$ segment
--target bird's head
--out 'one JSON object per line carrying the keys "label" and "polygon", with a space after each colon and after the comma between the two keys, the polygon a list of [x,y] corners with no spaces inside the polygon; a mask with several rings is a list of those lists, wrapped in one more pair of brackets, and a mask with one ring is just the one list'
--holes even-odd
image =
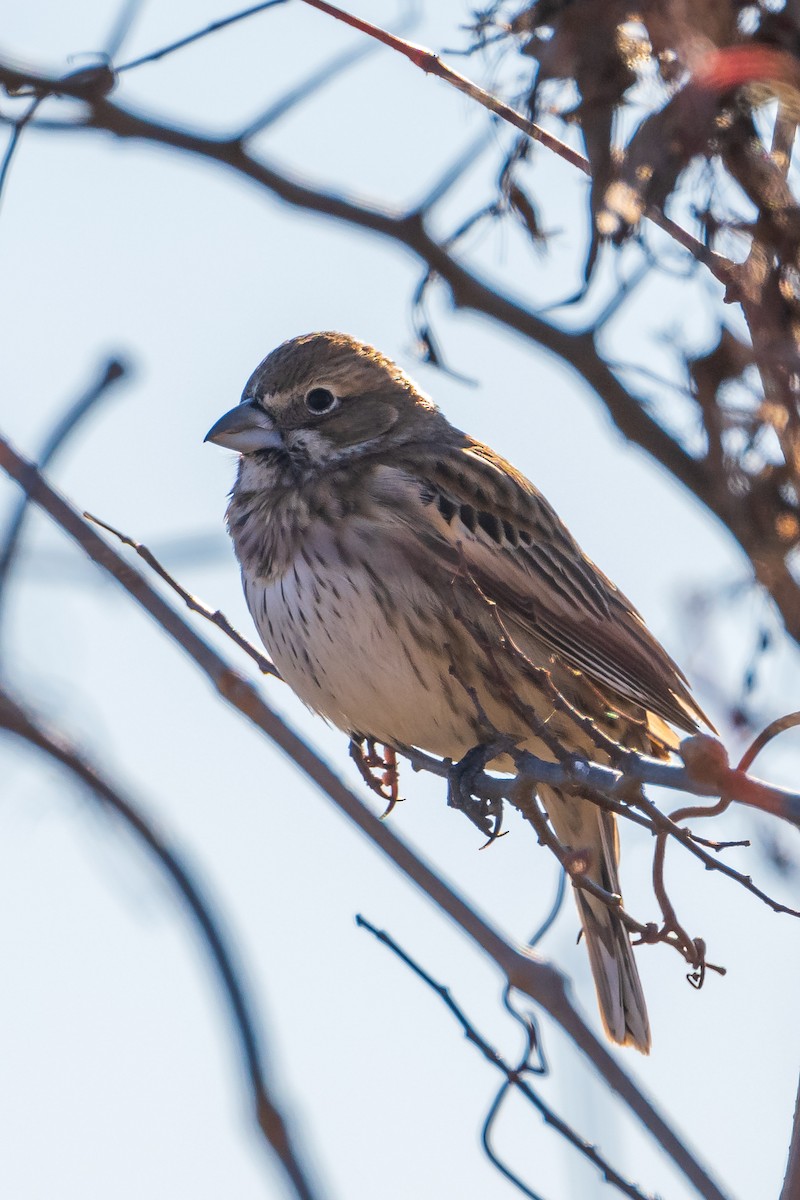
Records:
{"label": "bird's head", "polygon": [[432,436],[439,424],[447,425],[431,400],[420,391],[396,364],[368,345],[341,333],[319,332],[294,338],[277,347],[259,366],[246,384],[240,404],[221,418],[206,435],[206,439],[267,464],[278,459],[287,459],[295,469],[316,472],[394,445]]}

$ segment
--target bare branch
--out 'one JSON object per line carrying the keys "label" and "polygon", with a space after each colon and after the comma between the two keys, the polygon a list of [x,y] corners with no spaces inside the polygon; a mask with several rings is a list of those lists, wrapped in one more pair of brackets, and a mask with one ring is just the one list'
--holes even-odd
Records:
{"label": "bare branch", "polygon": [[284,4],[287,0],[266,0],[260,3],[214,23],[179,40],[139,58],[116,67],[117,74],[137,68],[142,65],[157,61],[176,51],[224,28],[261,12]]}
{"label": "bare branch", "polygon": [[484,149],[494,141],[495,133],[490,128],[473,140],[445,171],[420,201],[413,206],[413,210],[422,215],[426,214],[444,198],[462,178],[465,173],[473,166]]}
{"label": "bare branch", "polygon": [[[275,123],[301,103],[308,99],[344,73],[371,56],[377,48],[374,43],[360,43],[356,46],[333,57],[326,63],[313,69],[309,74],[271,104],[239,133],[240,141],[246,142]],[[417,22],[417,15],[411,9],[397,25],[398,33],[412,29]]]}
{"label": "bare branch", "polygon": [[[419,978],[440,998],[459,1024],[467,1040],[476,1047],[485,1060],[505,1075],[507,1085],[514,1088],[539,1112],[546,1124],[550,1125],[574,1148],[598,1169],[602,1178],[632,1200],[647,1200],[646,1194],[618,1173],[598,1150],[584,1139],[541,1098],[528,1081],[533,1069],[530,1060],[532,1052],[538,1048],[535,1041],[530,1042],[522,1064],[516,1068],[510,1067],[498,1052],[477,1030],[454,999],[448,987],[438,982],[427,972],[386,932],[378,929],[359,914],[355,922],[373,934],[376,939],[385,945]],[[524,1192],[529,1196],[533,1195],[527,1187]]]}
{"label": "bare branch", "polygon": [[[438,55],[424,47],[409,42],[367,21],[357,17],[323,0],[302,0],[307,4],[364,33],[401,54],[424,72],[438,77],[544,146],[587,175],[591,175],[591,167],[587,159],[560,140],[516,110],[442,62]],[[649,206],[645,215],[668,234],[702,263],[724,284],[733,280],[733,264],[714,252],[669,218],[657,207]]]}
{"label": "bare branch", "polygon": [[[654,832],[665,831],[698,858],[707,869],[720,872],[743,887],[777,913],[800,917],[800,912],[775,900],[756,886],[751,878],[706,851],[723,849],[728,843],[711,843],[673,821],[650,801],[638,785],[647,784],[698,795],[719,795],[708,782],[695,779],[685,766],[654,759],[630,752],[626,753],[624,770],[578,759],[560,763],[543,760],[523,750],[515,753],[517,773],[513,780],[477,772],[473,777],[474,793],[496,804],[504,799],[515,805],[520,801],[513,784],[526,783],[533,786],[541,782],[570,791],[575,789],[600,806]],[[773,811],[771,806],[796,812],[798,795],[745,776],[753,785],[764,811]],[[413,748],[398,745],[399,752],[410,761],[415,770],[425,770],[447,780],[453,765]],[[740,802],[746,803],[743,786]]]}
{"label": "bare branch", "polygon": [[102,805],[116,814],[155,858],[188,909],[225,995],[250,1082],[254,1114],[259,1128],[278,1160],[298,1200],[313,1200],[320,1195],[311,1182],[299,1156],[285,1119],[267,1082],[258,1029],[263,1027],[263,1021],[256,1019],[234,958],[208,900],[179,852],[158,834],[139,808],[108,782],[103,775],[62,736],[49,729],[4,689],[0,688],[0,728],[24,740],[64,766]]}
{"label": "bare branch", "polygon": [[780,1200],[800,1200],[800,1086],[799,1084],[793,1123],[792,1133],[787,1165],[783,1186],[780,1196]]}
{"label": "bare branch", "polygon": [[[98,403],[109,395],[112,385],[130,373],[130,367],[121,359],[113,358],[107,362],[84,394],[70,406],[51,431],[39,454],[39,466],[43,469],[51,463],[77,428]],[[2,612],[10,573],[22,535],[29,497],[23,492],[10,518],[7,529],[0,545],[0,625],[2,622]]]}
{"label": "bare branch", "polygon": [[281,678],[279,671],[269,659],[233,627],[230,622],[220,610],[213,610],[184,588],[163,566],[147,547],[92,514],[84,512],[84,518],[108,532],[135,551],[159,577],[171,587],[190,610],[199,614],[221,629],[236,645],[252,658],[263,674]]}
{"label": "bare branch", "polygon": [[563,906],[567,890],[567,872],[561,868],[558,875],[558,882],[552,905],[549,911],[528,940],[528,944],[531,948],[535,948],[549,931],[555,922]]}
{"label": "bare branch", "polygon": [[0,167],[0,200],[1,200],[14,155],[17,149],[24,129],[32,120],[41,102],[41,98],[37,96],[32,99],[30,104],[22,115],[11,123],[11,131],[4,155]]}
{"label": "bare branch", "polygon": [[800,712],[794,712],[777,719],[769,724],[756,738],[743,756],[737,769],[743,772],[747,772],[755,759],[768,743],[781,733],[800,724]]}
{"label": "bare branch", "polygon": [[105,46],[105,54],[109,60],[113,60],[120,51],[142,7],[143,0],[124,0],[117,15],[114,20],[113,25]]}

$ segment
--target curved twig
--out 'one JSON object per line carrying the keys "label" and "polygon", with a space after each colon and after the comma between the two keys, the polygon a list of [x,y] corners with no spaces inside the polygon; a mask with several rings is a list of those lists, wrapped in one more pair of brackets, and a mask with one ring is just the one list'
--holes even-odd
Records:
{"label": "curved twig", "polygon": [[770,723],[754,740],[740,761],[737,770],[741,772],[747,772],[757,756],[773,738],[791,728],[800,726],[800,710],[783,716]]}
{"label": "curved twig", "polygon": [[498,1169],[529,1197],[539,1198],[499,1161],[491,1148],[488,1133],[497,1114],[506,1088],[515,1088],[568,1143],[597,1168],[603,1179],[632,1200],[647,1200],[646,1194],[616,1171],[596,1148],[585,1140],[547,1105],[527,1081],[526,1076],[533,1072],[529,1064],[531,1054],[538,1048],[529,1044],[521,1064],[516,1068],[510,1067],[495,1048],[490,1045],[477,1030],[454,999],[449,988],[438,982],[426,971],[385,931],[379,930],[359,914],[356,918],[356,923],[370,932],[379,941],[385,945],[419,978],[440,998],[459,1024],[467,1040],[477,1048],[485,1060],[505,1075],[505,1082],[491,1109],[484,1126],[483,1144],[487,1154]]}
{"label": "curved twig", "polygon": [[[43,469],[50,464],[85,418],[108,393],[112,385],[130,373],[130,367],[121,359],[113,358],[108,360],[94,381],[82,396],[70,406],[51,431],[39,455],[39,465]],[[13,511],[0,547],[0,626],[2,622],[2,612],[9,576],[21,537],[25,520],[29,498],[23,491]]]}
{"label": "curved twig", "polygon": [[269,1087],[257,1029],[262,1023],[255,1018],[231,950],[207,899],[181,856],[153,827],[140,810],[105,779],[96,768],[59,734],[54,733],[4,689],[0,689],[0,727],[42,751],[65,767],[105,806],[115,813],[146,847],[163,869],[185,904],[207,950],[226,998],[250,1082],[254,1112],[259,1128],[278,1159],[299,1200],[314,1200],[320,1194],[312,1184],[295,1146],[293,1137]]}

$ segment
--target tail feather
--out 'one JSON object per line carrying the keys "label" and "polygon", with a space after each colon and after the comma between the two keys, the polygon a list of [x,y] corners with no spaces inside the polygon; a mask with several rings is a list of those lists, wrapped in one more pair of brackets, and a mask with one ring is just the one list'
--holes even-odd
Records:
{"label": "tail feather", "polygon": [[[582,889],[573,889],[583,929],[603,1024],[609,1037],[619,1044],[632,1045],[645,1054],[649,1052],[651,1040],[645,999],[627,930],[611,908]],[[613,815],[602,811],[589,800],[573,795],[566,795],[554,788],[541,787],[541,797],[558,838],[576,852],[585,852],[587,860],[587,876],[605,890],[616,894],[620,893],[618,867],[619,855],[616,825]]]}
{"label": "tail feather", "polygon": [[593,974],[601,1017],[608,1036],[615,1042],[624,1045],[632,1045],[645,1054],[649,1053],[651,1042],[649,1023],[643,991],[628,935],[621,923],[601,902],[576,889],[575,894]]}

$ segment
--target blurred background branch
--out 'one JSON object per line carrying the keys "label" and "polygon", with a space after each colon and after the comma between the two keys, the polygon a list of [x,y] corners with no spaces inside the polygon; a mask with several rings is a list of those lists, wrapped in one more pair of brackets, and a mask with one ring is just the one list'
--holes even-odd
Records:
{"label": "blurred background branch", "polygon": [[269,1084],[262,1047],[264,1022],[255,1013],[233,954],[208,899],[181,855],[130,800],[122,795],[61,733],[48,728],[14,696],[0,688],[0,730],[19,738],[60,764],[107,809],[113,812],[148,850],[168,877],[195,925],[223,990],[250,1084],[253,1116],[267,1144],[278,1159],[297,1200],[317,1200],[322,1194],[312,1185],[307,1167],[298,1152],[295,1141]]}
{"label": "blurred background branch", "polygon": [[[66,443],[96,406],[111,394],[112,385],[131,374],[130,368],[120,358],[111,358],[104,365],[86,391],[70,405],[62,417],[50,431],[37,457],[40,468],[45,470],[53,461]],[[3,628],[3,613],[8,587],[8,580],[23,532],[28,502],[28,495],[22,491],[10,516],[6,530],[0,541],[0,635]],[[2,641],[0,637],[0,657],[2,654]]]}
{"label": "blurred background branch", "polygon": [[[798,705],[791,667],[800,641],[799,214],[794,156],[799,95],[800,11],[795,3],[642,4],[635,17],[617,0],[490,4],[482,13],[406,10],[362,18],[316,3],[363,30],[356,37],[319,15],[275,0],[227,15],[126,1],[100,38],[73,12],[55,53],[43,32],[58,24],[52,12],[22,52],[0,52],[6,149],[0,166],[1,240],[7,263],[3,328],[16,328],[5,358],[21,362],[22,386],[5,386],[7,424],[24,427],[67,373],[73,345],[80,372],[116,326],[147,368],[136,415],[121,411],[111,439],[82,422],[129,368],[114,358],[64,417],[54,417],[38,463],[43,468],[75,430],[71,489],[104,515],[136,500],[123,522],[137,531],[151,521],[161,557],[191,573],[223,555],[205,485],[193,495],[190,442],[207,425],[187,402],[239,386],[242,363],[305,326],[353,328],[392,351],[402,303],[422,367],[438,368],[437,391],[484,421],[481,386],[491,378],[506,439],[523,468],[581,502],[599,550],[628,545],[628,572],[638,589],[679,587],[677,654],[721,717],[724,742]],[[577,1129],[619,1095],[692,1181],[668,1181],[720,1199],[722,1190],[574,1009],[562,971],[502,935],[504,886],[513,887],[513,912],[524,912],[530,872],[485,863],[468,905],[399,840],[236,671],[4,443],[3,462],[22,487],[0,553],[5,724],[33,730],[44,753],[52,732],[7,682],[46,658],[40,692],[76,719],[94,656],[114,675],[99,701],[104,756],[137,754],[131,769],[198,777],[183,837],[223,807],[214,860],[264,781],[263,750],[247,748],[218,706],[205,718],[194,689],[174,690],[165,657],[152,659],[125,613],[82,593],[75,611],[65,599],[59,553],[35,542],[36,573],[12,572],[28,603],[8,606],[8,584],[31,498],[46,508],[198,664],[224,698],[257,725],[498,964],[507,979],[549,1011],[606,1082],[595,1109],[558,1059]],[[731,970],[726,993],[687,1015],[653,966],[667,1062],[649,1061],[650,1082],[676,1076],[669,1102],[710,1159],[759,1178],[752,1195],[778,1194],[765,1173],[788,1126],[788,1102],[774,1079],[796,1057],[790,1018],[775,1049],[780,999],[793,996],[791,944],[740,906],[753,892],[778,912],[797,912],[754,883],[739,851],[753,838],[764,874],[789,884],[796,870],[797,770],[786,789],[765,785],[701,750],[691,762],[664,764],[629,756],[618,765],[520,761],[517,787],[482,770],[463,789],[477,824],[490,829],[505,800],[524,815],[569,873],[570,859],[534,810],[536,781],[593,782],[598,802],[644,833],[663,925],[626,918],[642,941],[672,940],[703,979],[706,944],[684,930],[671,895],[689,857],[733,880],[722,919],[713,875],[709,914]],[[242,904],[238,920],[274,955],[276,928],[291,927],[292,967],[282,974],[270,961],[270,988],[290,974],[292,1012],[322,993],[325,1018],[301,1024],[314,1071],[333,1057],[346,1022],[333,1018],[346,950],[325,967],[325,927],[355,872],[325,825],[307,830],[299,785],[289,817],[280,762],[267,767],[280,810],[247,809],[247,836],[225,881],[238,887],[248,852],[287,868],[264,899]],[[706,839],[685,824],[700,808],[665,815],[641,784],[740,801],[719,818],[726,836]],[[529,1196],[551,1165],[544,1155],[533,1172],[511,1172],[495,1145],[496,1107],[531,1066],[535,1043],[507,1074],[484,1128],[484,1150],[503,1175]],[[331,1093],[315,1087],[315,1134],[340,1146],[351,1137],[344,1091],[347,1060]],[[568,397],[582,383],[618,433],[662,468],[634,485],[636,466],[584,409],[574,421]],[[398,35],[422,23],[429,46],[447,45],[464,18],[461,52],[470,54],[470,80]],[[262,1113],[297,1195],[310,1195],[306,1169],[268,1102]],[[726,539],[698,533],[708,513],[747,557],[726,575],[702,557]],[[192,608],[230,635],[233,628],[130,538],[131,545]],[[364,1138],[347,1193],[384,1194],[394,1181],[369,1177],[370,1138]],[[257,1107],[260,1065],[239,982],[243,1044]],[[457,101],[416,72],[394,75],[400,54],[460,89]],[[797,1200],[799,1172],[797,1117],[781,1200]],[[384,1076],[401,1030],[382,1020],[376,1076]],[[376,1110],[396,1141],[387,1095],[363,1091],[362,1123]],[[409,750],[412,767],[453,784],[453,767]],[[162,515],[177,528],[203,510],[202,532],[166,539]],[[667,475],[697,500],[690,515],[662,489]],[[487,1187],[471,1171],[443,1186],[483,1197]],[[168,749],[138,752],[145,715]],[[763,1136],[743,1161],[744,1133],[752,1110]],[[560,1193],[592,1196],[595,1181],[576,1174]],[[301,867],[284,844],[297,822],[305,841]],[[662,861],[668,837],[690,853],[671,856],[668,894]],[[90,43],[104,48],[76,70],[68,55]],[[769,666],[784,663],[789,684],[769,692]],[[459,839],[449,823],[439,843],[443,863]],[[236,643],[269,675],[270,663],[238,634]],[[287,1061],[305,1083],[309,1071],[296,1044]],[[684,903],[694,919],[701,889],[693,877]],[[714,1109],[728,1149],[712,1154]],[[607,1153],[623,1165],[631,1127]],[[392,1080],[404,1130],[412,1111]],[[415,1080],[418,1143],[425,1101]],[[414,936],[431,937],[426,909]],[[533,379],[529,350],[545,350]],[[406,804],[404,829],[421,818]],[[452,390],[471,380],[475,399]],[[326,858],[311,865],[316,838]],[[742,1005],[731,1027],[731,995]],[[179,729],[190,752],[175,752]],[[236,973],[227,992],[236,1010]]]}

